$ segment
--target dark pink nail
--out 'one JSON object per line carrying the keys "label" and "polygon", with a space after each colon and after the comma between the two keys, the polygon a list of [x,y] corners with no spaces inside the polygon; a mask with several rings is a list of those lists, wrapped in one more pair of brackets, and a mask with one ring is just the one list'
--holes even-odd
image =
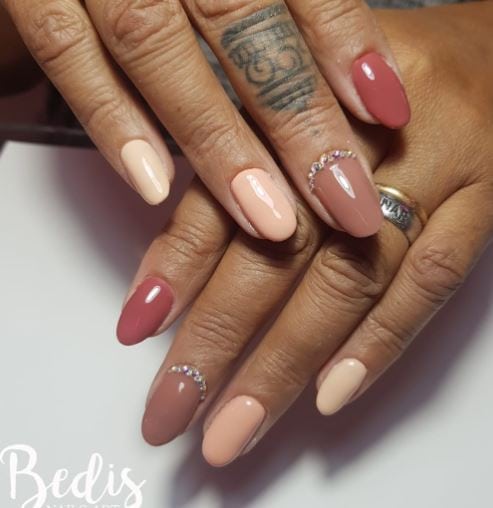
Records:
{"label": "dark pink nail", "polygon": [[379,54],[373,52],[362,56],[353,63],[352,70],[353,81],[358,92],[369,113],[385,126],[395,129],[405,126],[409,121],[411,116],[409,103],[404,89],[398,77],[394,71]]}
{"label": "dark pink nail", "polygon": [[122,312],[117,328],[117,336],[120,342],[125,345],[134,345],[153,335],[159,328],[170,312],[173,302],[173,295],[170,287],[164,280],[153,277],[144,280],[137,288],[126,304]]}

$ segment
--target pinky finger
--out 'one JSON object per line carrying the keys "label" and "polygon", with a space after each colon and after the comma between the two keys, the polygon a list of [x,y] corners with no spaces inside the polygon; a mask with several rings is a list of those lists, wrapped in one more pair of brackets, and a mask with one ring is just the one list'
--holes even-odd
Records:
{"label": "pinky finger", "polygon": [[479,183],[461,190],[451,197],[435,212],[425,228],[408,252],[398,273],[384,296],[344,344],[320,371],[317,381],[317,408],[324,415],[333,414],[366,391],[375,381],[407,348],[416,336],[460,286],[486,246],[493,231],[493,214],[487,212],[478,217],[477,203],[484,199],[492,200]]}
{"label": "pinky finger", "polygon": [[170,183],[174,175],[173,160],[156,127],[140,100],[132,93],[127,84],[119,75],[101,43],[88,15],[79,0],[62,0],[47,2],[43,0],[4,0],[4,4],[25,43],[33,56],[63,96],[97,147],[113,168],[150,204],[158,204],[168,197]]}

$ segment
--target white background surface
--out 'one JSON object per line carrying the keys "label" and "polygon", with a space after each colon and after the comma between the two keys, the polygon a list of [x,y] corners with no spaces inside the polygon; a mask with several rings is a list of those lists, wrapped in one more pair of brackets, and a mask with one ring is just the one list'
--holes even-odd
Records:
{"label": "white background surface", "polygon": [[[173,334],[132,348],[121,347],[115,339],[114,329],[124,294],[147,244],[164,222],[167,208],[150,209],[112,174],[95,152],[9,144],[0,155],[0,307],[1,343],[0,366],[0,449],[20,442],[35,448],[38,456],[36,470],[47,484],[56,470],[66,466],[72,476],[84,470],[93,451],[102,454],[107,469],[113,463],[115,472],[129,466],[133,479],[143,482],[144,508],[192,507],[215,508],[324,506],[338,508],[453,508],[493,506],[493,304],[492,299],[493,281],[492,248],[486,253],[464,288],[424,332],[408,353],[364,398],[331,419],[320,418],[313,409],[314,392],[309,389],[271,434],[252,454],[225,470],[213,470],[204,463],[200,454],[200,432],[192,433],[161,449],[148,447],[140,436],[140,420],[147,389]],[[20,507],[34,492],[32,479],[20,478],[18,500],[10,500],[8,466],[0,464],[0,508]],[[83,502],[67,496],[60,501],[50,497],[45,506],[83,506]],[[123,497],[103,499],[108,505],[123,506]]]}

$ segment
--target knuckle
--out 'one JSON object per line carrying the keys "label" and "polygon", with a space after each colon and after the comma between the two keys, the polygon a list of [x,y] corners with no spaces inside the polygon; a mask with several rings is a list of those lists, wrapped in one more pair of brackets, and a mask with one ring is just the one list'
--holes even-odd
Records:
{"label": "knuckle", "polygon": [[438,63],[434,52],[429,51],[429,47],[426,42],[418,40],[415,38],[409,37],[400,42],[399,53],[402,54],[401,63],[401,70],[407,81],[411,81],[431,80],[435,81],[434,77],[437,76],[437,67]]}
{"label": "knuckle", "polygon": [[106,28],[110,33],[115,45],[115,49],[124,52],[135,50],[144,46],[146,50],[159,45],[165,40],[171,39],[182,30],[185,17],[179,1],[173,0],[117,0],[112,2],[106,2],[103,14],[103,20]]}
{"label": "knuckle", "polygon": [[442,241],[439,247],[436,241],[431,241],[425,247],[409,251],[409,266],[407,275],[423,297],[431,303],[437,305],[444,303],[463,283],[467,274],[467,268],[460,259],[457,249],[453,246],[453,242]]}
{"label": "knuckle", "polygon": [[110,85],[102,85],[94,88],[93,92],[89,94],[85,103],[87,106],[87,110],[81,112],[80,117],[81,123],[91,131],[101,131],[103,125],[110,125],[113,130],[116,125],[124,126],[128,126],[129,114],[128,106],[114,87]]}
{"label": "knuckle", "polygon": [[326,40],[330,39],[333,45],[333,36],[337,33],[345,33],[344,41],[347,41],[347,29],[358,30],[365,28],[365,12],[363,8],[363,3],[359,0],[336,0],[324,1],[318,0],[311,5],[310,10],[308,14],[309,18],[316,21],[311,24],[313,32],[314,40]]}
{"label": "knuckle", "polygon": [[224,106],[219,106],[215,104],[210,104],[197,114],[188,123],[188,131],[184,136],[184,144],[195,153],[196,157],[200,158],[211,158],[213,153],[222,154],[229,152],[233,146],[237,145],[238,141],[241,137],[242,129],[238,118],[226,112]]}
{"label": "knuckle", "polygon": [[158,253],[164,253],[167,257],[171,256],[176,261],[176,265],[183,266],[184,263],[188,264],[196,265],[199,259],[202,264],[206,264],[220,255],[224,250],[226,245],[215,240],[215,235],[211,235],[211,231],[207,217],[201,214],[191,213],[186,219],[173,217],[161,237],[155,241],[159,243]]}
{"label": "knuckle", "polygon": [[405,350],[409,343],[409,337],[413,336],[411,333],[403,332],[400,327],[396,326],[387,318],[386,322],[374,315],[370,314],[366,319],[365,326],[365,334],[369,341],[368,348],[372,348],[376,345],[381,348],[384,352],[391,359],[399,357]]}
{"label": "knuckle", "polygon": [[223,0],[219,2],[216,0],[186,0],[186,3],[199,20],[210,21],[216,22],[222,18],[233,17],[238,18],[243,17],[244,13],[241,12],[248,7],[250,11],[252,3],[251,0]]}
{"label": "knuckle", "polygon": [[260,391],[267,392],[279,393],[279,386],[285,391],[297,390],[305,385],[309,379],[309,375],[302,369],[303,362],[300,357],[300,352],[291,351],[289,347],[277,348],[269,347],[267,351],[263,351],[261,355],[257,355],[255,359],[256,366],[255,370],[262,375],[257,377],[256,385]]}
{"label": "knuckle", "polygon": [[[226,312],[219,305],[216,309],[210,308],[199,308],[193,310],[187,323],[187,336],[193,340],[194,348],[194,354],[203,361],[213,362],[217,367],[218,361],[217,353],[219,354],[222,362],[231,362],[235,360],[242,348],[238,335],[238,322],[231,314]],[[211,354],[213,350],[216,354]]]}
{"label": "knuckle", "polygon": [[376,266],[363,254],[353,250],[346,246],[338,246],[337,248],[329,247],[322,250],[314,263],[314,272],[310,279],[316,287],[316,293],[325,301],[329,299],[340,307],[345,308],[350,312],[360,312],[361,303],[369,303],[381,296],[386,286],[384,271]]}
{"label": "knuckle", "polygon": [[26,42],[32,51],[41,66],[46,67],[56,62],[71,50],[78,47],[84,43],[88,36],[88,23],[76,10],[67,5],[60,6],[59,2],[50,1],[41,6],[33,16],[29,18],[29,23],[26,35]]}

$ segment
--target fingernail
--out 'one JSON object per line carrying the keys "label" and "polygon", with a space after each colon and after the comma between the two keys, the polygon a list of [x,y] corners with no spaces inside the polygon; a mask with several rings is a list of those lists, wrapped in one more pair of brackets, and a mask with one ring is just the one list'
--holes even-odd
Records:
{"label": "fingernail", "polygon": [[159,328],[170,312],[173,302],[173,295],[170,286],[163,280],[155,277],[151,277],[144,280],[137,288],[124,307],[119,320],[117,328],[117,336],[120,342],[125,345],[133,345],[138,343],[153,335]]}
{"label": "fingernail", "polygon": [[158,154],[150,144],[142,140],[133,140],[124,145],[121,151],[121,158],[128,174],[129,178],[143,198],[151,205],[155,205],[160,203],[166,199],[169,194],[170,186],[168,170]]}
{"label": "fingernail", "polygon": [[196,368],[185,365],[177,365],[170,368],[158,382],[153,390],[144,414],[142,425],[142,434],[148,443],[155,446],[166,444],[174,439],[186,430],[196,411],[201,401],[205,398],[206,390],[205,378]]}
{"label": "fingernail", "polygon": [[297,220],[293,209],[285,195],[266,171],[259,169],[250,169],[239,173],[234,179],[231,184],[232,193],[243,213],[258,233],[263,237],[272,241],[283,241],[290,237],[295,231],[297,224]]}
{"label": "fingernail", "polygon": [[247,396],[239,396],[227,403],[215,417],[205,434],[202,447],[203,455],[207,462],[213,466],[220,467],[224,466],[235,460],[248,445],[263,422],[266,415],[265,409],[257,400]]}
{"label": "fingernail", "polygon": [[396,129],[405,126],[409,121],[411,116],[409,103],[403,86],[398,76],[390,66],[379,54],[373,52],[365,55],[356,60],[352,66],[352,78],[358,93],[370,114],[385,126]]}
{"label": "fingernail", "polygon": [[375,234],[380,228],[383,222],[383,217],[378,196],[373,186],[356,157],[352,152],[345,150],[337,150],[322,155],[319,162],[313,164],[309,176],[310,187],[322,204],[346,232],[356,237],[366,237]]}
{"label": "fingernail", "polygon": [[367,373],[367,369],[359,360],[353,359],[345,359],[338,363],[331,369],[319,388],[316,403],[318,410],[324,415],[332,415],[344,406],[361,386]]}

